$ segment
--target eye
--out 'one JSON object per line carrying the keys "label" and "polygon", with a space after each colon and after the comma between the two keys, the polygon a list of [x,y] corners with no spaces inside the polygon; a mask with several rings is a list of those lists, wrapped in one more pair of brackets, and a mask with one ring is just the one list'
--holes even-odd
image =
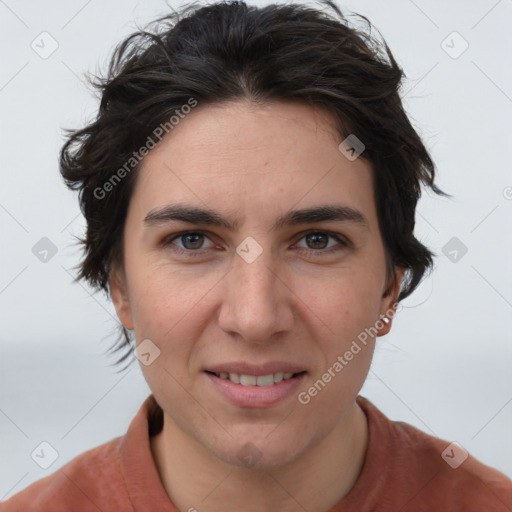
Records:
{"label": "eye", "polygon": [[[214,248],[215,244],[201,231],[190,231],[174,234],[162,239],[161,246],[168,247],[179,254],[183,254],[189,256],[201,255],[206,250]],[[317,253],[329,253],[340,250],[349,246],[350,242],[341,235],[323,231],[311,231],[304,234],[300,239],[306,241],[307,247],[302,247],[296,245],[299,249]],[[329,239],[333,240],[338,243],[329,245]],[[205,246],[205,241],[210,241],[209,245]]]}
{"label": "eye", "polygon": [[[189,231],[166,237],[162,242],[162,246],[169,246],[174,245],[173,250],[179,253],[186,253],[190,255],[195,252],[199,254],[202,250],[214,247],[213,241],[212,243],[210,239],[210,247],[204,247],[204,241],[209,239],[203,232],[197,231]],[[177,244],[175,241],[179,241],[182,245]]]}
{"label": "eye", "polygon": [[[312,231],[305,234],[300,240],[304,239],[309,246],[304,249],[315,252],[332,252],[332,250],[336,251],[349,246],[349,242],[342,236],[337,234],[323,231]],[[329,239],[335,240],[340,247],[336,247],[336,244],[329,246]]]}

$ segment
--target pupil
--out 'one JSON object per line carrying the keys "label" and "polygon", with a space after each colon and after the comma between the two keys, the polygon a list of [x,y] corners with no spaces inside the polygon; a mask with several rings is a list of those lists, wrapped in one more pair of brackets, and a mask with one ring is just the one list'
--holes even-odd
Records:
{"label": "pupil", "polygon": [[317,248],[325,248],[327,240],[327,238],[325,234],[312,234],[308,235],[308,241],[310,241],[313,239],[314,239],[313,244],[315,244],[317,243],[319,239],[323,238],[323,242],[325,242],[323,244],[321,239],[320,241],[320,245],[323,247],[314,247]]}
{"label": "pupil", "polygon": [[[185,247],[191,249],[195,249],[200,248],[201,244],[202,246],[201,234],[190,234],[184,236],[184,240],[186,241],[184,244]],[[188,246],[186,242],[195,239],[195,243],[193,240],[192,243],[192,247]],[[199,238],[199,243],[197,242],[198,240]]]}

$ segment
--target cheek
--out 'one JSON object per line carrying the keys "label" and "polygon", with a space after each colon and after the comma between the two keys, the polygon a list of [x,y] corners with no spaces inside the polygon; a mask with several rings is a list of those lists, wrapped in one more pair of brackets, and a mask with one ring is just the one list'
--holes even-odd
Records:
{"label": "cheek", "polygon": [[336,345],[354,338],[362,331],[376,322],[379,316],[382,292],[381,283],[383,276],[377,276],[368,271],[351,268],[338,273],[332,272],[320,279],[297,279],[295,287],[297,293],[311,314],[315,314],[331,336],[337,341]]}
{"label": "cheek", "polygon": [[148,338],[159,349],[159,357],[149,366],[140,365],[146,380],[156,396],[161,392],[172,395],[177,402],[186,401],[181,385],[189,386],[194,376],[194,355],[197,351],[198,342],[211,319],[212,311],[212,299],[215,295],[215,287],[222,277],[223,273],[207,270],[202,272],[176,269],[167,264],[157,263],[140,267],[140,272],[131,273],[130,291],[135,337],[138,343]]}
{"label": "cheek", "polygon": [[341,273],[315,287],[312,280],[309,287],[303,288],[303,293],[309,293],[304,301],[308,305],[309,317],[321,327],[313,334],[321,356],[321,365],[318,369],[315,389],[303,390],[315,403],[312,407],[321,409],[329,416],[335,417],[343,411],[357,394],[365,381],[372,360],[375,344],[375,333],[373,329],[379,317],[381,293],[380,282],[383,276],[375,277],[371,272],[359,272],[354,269],[350,272]]}
{"label": "cheek", "polygon": [[317,332],[313,333],[320,356],[321,364],[306,388],[302,389],[300,407],[305,407],[304,428],[313,431],[318,428],[319,423],[318,419],[321,415],[324,427],[328,430],[351,405],[366,380],[375,348],[375,338],[371,329],[379,318],[380,290],[371,278],[353,273],[349,276],[339,276],[328,281],[316,293],[308,295],[311,321],[315,318],[321,319],[323,326]]}
{"label": "cheek", "polygon": [[[200,309],[209,291],[213,289],[219,278],[217,273],[206,270],[202,272],[182,270],[177,270],[169,264],[148,262],[138,265],[134,262],[130,290],[132,311],[136,332],[138,328],[144,336],[167,337],[171,335],[173,331],[183,330],[184,326],[192,327],[200,322],[190,322],[191,315],[194,315],[194,311]],[[195,317],[199,320],[200,316]]]}

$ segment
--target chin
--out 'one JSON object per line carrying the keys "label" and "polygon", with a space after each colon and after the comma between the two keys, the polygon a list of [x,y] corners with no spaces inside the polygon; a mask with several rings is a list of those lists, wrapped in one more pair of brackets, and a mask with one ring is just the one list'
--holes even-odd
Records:
{"label": "chin", "polygon": [[230,452],[227,458],[222,460],[227,463],[242,468],[258,470],[275,470],[283,467],[293,462],[299,454],[294,452],[282,453],[274,453],[263,447],[258,448],[254,444],[249,442],[236,452]]}
{"label": "chin", "polygon": [[293,436],[276,436],[271,441],[263,435],[258,439],[258,435],[244,435],[231,438],[229,446],[217,447],[213,451],[214,455],[225,463],[242,468],[265,470],[277,469],[286,465],[292,462],[298,457],[302,451],[297,440],[293,439]]}

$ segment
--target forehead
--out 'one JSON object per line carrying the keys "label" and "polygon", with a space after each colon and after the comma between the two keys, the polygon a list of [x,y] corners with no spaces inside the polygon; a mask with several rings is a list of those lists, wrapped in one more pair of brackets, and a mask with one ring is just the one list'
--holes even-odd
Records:
{"label": "forehead", "polygon": [[264,216],[266,212],[281,206],[286,209],[296,206],[306,207],[321,203],[338,203],[366,210],[373,208],[373,183],[371,164],[361,157],[351,162],[338,148],[343,137],[337,131],[334,116],[325,110],[294,102],[278,102],[261,105],[244,100],[222,104],[199,105],[180,121],[145,158],[139,173],[132,201],[147,211],[157,206],[162,206],[171,201],[201,204],[235,214]]}

